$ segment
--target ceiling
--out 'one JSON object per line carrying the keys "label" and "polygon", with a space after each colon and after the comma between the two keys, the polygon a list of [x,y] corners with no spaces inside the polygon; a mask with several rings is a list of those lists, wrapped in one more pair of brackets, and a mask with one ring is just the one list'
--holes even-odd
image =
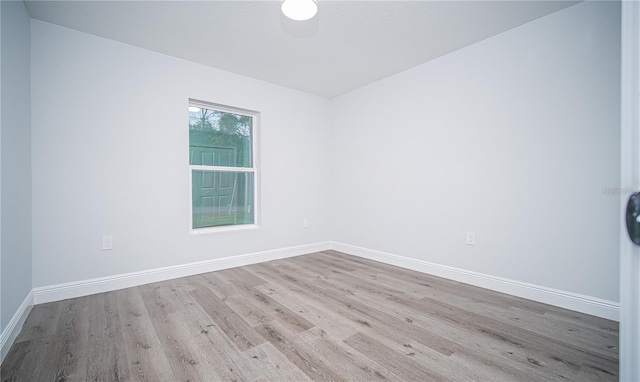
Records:
{"label": "ceiling", "polygon": [[487,38],[574,4],[569,1],[336,1],[319,0],[319,15],[307,22],[293,22],[280,14],[280,1],[75,1],[25,1],[32,18],[144,48],[328,98],[332,98]]}

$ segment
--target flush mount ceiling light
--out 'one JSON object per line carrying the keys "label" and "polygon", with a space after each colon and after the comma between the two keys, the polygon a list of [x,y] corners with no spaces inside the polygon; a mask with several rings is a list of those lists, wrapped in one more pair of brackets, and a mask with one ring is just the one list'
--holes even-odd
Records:
{"label": "flush mount ceiling light", "polygon": [[318,11],[318,7],[317,0],[283,0],[281,5],[281,9],[284,15],[289,18],[293,20],[300,21],[308,20],[314,17]]}

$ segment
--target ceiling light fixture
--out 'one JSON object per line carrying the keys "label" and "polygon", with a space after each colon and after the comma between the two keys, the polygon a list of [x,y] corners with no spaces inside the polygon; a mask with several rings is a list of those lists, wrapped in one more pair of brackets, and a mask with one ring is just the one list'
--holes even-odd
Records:
{"label": "ceiling light fixture", "polygon": [[300,21],[309,20],[315,16],[318,10],[318,5],[317,0],[283,0],[281,5],[281,9],[284,15],[289,18],[293,20]]}

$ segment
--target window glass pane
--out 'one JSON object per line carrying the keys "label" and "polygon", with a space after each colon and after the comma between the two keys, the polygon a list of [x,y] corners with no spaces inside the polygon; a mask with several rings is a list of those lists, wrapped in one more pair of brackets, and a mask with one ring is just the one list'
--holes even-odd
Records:
{"label": "window glass pane", "polygon": [[189,129],[190,165],[205,165],[239,167],[252,167],[252,138],[253,117],[196,107],[189,107]]}
{"label": "window glass pane", "polygon": [[214,227],[227,225],[254,224],[254,213],[253,190],[254,174],[242,172],[210,171],[192,170],[192,228]]}

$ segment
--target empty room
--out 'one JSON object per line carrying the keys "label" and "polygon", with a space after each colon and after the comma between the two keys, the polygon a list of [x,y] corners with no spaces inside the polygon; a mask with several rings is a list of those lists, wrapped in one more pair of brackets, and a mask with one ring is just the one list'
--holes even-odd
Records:
{"label": "empty room", "polygon": [[640,381],[640,180],[640,74],[640,3],[633,1],[42,1],[1,0],[0,310],[1,381],[588,381]]}

